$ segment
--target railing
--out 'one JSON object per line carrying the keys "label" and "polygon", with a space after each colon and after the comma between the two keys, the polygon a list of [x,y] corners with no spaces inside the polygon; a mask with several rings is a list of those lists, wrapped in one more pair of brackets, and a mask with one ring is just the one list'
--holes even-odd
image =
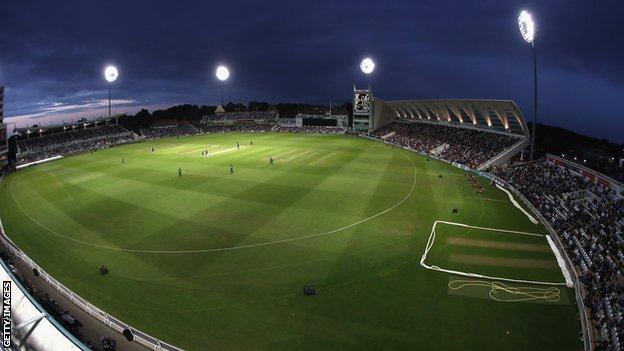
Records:
{"label": "railing", "polygon": [[131,326],[103,311],[75,293],[70,289],[58,281],[39,266],[16,245],[6,234],[0,220],[0,241],[5,248],[15,257],[19,259],[32,269],[37,269],[40,275],[47,284],[69,299],[72,303],[93,317],[117,332],[122,334],[125,329],[131,330],[135,341],[148,348],[155,351],[182,351],[182,349],[169,344],[154,337]]}

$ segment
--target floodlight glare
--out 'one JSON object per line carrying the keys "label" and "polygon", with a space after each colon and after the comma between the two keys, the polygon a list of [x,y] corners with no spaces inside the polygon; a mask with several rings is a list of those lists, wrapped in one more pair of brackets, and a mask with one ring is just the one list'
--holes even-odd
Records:
{"label": "floodlight glare", "polygon": [[118,77],[118,71],[116,67],[111,65],[106,67],[104,73],[105,79],[110,83],[114,82]]}
{"label": "floodlight glare", "polygon": [[216,71],[216,76],[220,81],[224,81],[228,79],[230,74],[229,70],[227,67],[223,66],[219,66]]}
{"label": "floodlight glare", "polygon": [[520,14],[518,18],[518,23],[521,34],[524,39],[527,43],[533,43],[535,34],[535,26],[534,22],[530,13],[524,10]]}
{"label": "floodlight glare", "polygon": [[374,71],[375,65],[374,61],[370,58],[367,57],[362,60],[360,64],[360,68],[362,72],[368,75],[372,73]]}

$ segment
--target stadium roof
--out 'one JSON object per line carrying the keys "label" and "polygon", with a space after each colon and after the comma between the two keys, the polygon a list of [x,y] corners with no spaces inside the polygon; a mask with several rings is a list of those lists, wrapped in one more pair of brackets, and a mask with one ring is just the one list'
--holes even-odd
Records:
{"label": "stadium roof", "polygon": [[529,136],[527,125],[521,111],[513,101],[503,100],[406,100],[402,101],[385,101],[394,111],[397,118],[409,120],[425,120],[440,123],[472,126],[480,129],[511,133],[519,135]]}
{"label": "stadium roof", "polygon": [[47,125],[43,125],[33,124],[32,126],[20,127],[15,127],[12,133],[21,135],[26,134],[37,133],[41,133],[58,130],[73,129],[81,127],[86,127],[100,123],[105,123],[109,121],[114,121],[117,116],[110,117],[100,117],[93,119],[89,119],[83,118],[77,121],[70,123],[55,123]]}

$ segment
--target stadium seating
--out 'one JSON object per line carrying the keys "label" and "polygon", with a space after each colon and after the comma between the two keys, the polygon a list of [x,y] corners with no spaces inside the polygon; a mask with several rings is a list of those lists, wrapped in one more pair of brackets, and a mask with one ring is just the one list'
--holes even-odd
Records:
{"label": "stadium seating", "polygon": [[274,120],[278,114],[276,112],[268,111],[241,111],[239,112],[230,112],[222,113],[204,117],[204,121],[215,121],[238,120],[247,120],[251,119],[256,120]]}
{"label": "stadium seating", "polygon": [[199,133],[197,129],[191,125],[186,123],[177,124],[160,126],[151,125],[153,127],[142,129],[140,133],[148,139],[160,138],[171,137],[177,137],[181,136],[194,134]]}
{"label": "stadium seating", "polygon": [[289,126],[280,126],[277,131],[283,132],[306,133],[332,134],[345,134],[345,129],[341,127],[327,126],[305,126],[301,127]]}
{"label": "stadium seating", "polygon": [[205,133],[213,133],[236,132],[265,132],[270,130],[274,126],[271,124],[232,124],[228,125],[201,125],[201,131]]}
{"label": "stadium seating", "polygon": [[130,142],[134,140],[134,134],[121,126],[116,124],[94,127],[73,129],[57,133],[45,134],[46,135],[18,139],[19,155],[19,162],[23,164],[59,155],[64,155],[107,147],[113,145]]}
{"label": "stadium seating", "polygon": [[419,152],[427,154],[434,153],[439,157],[452,162],[456,162],[475,169],[480,165],[491,159],[516,143],[519,139],[501,134],[493,133],[470,129],[423,123],[393,123],[373,132],[371,136],[379,138],[394,132],[395,134],[387,138],[386,141],[410,148]]}
{"label": "stadium seating", "polygon": [[597,337],[596,350],[621,350],[624,344],[624,198],[613,190],[591,181],[587,178],[544,160],[528,164],[494,170],[495,174],[511,184],[519,190],[549,222],[560,237],[568,254],[580,275],[579,279],[587,291],[584,302],[590,313]]}

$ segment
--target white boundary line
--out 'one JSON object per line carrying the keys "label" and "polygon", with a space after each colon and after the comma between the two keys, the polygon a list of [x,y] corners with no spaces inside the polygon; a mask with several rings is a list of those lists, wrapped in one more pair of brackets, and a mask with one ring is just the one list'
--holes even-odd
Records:
{"label": "white boundary line", "polygon": [[408,193],[398,202],[384,210],[363,219],[340,228],[325,232],[310,234],[284,239],[252,244],[236,246],[207,249],[185,250],[147,250],[123,248],[96,244],[76,239],[66,235],[54,231],[38,221],[24,209],[14,196],[12,183],[9,187],[9,191],[14,202],[23,213],[36,224],[40,226],[53,235],[87,246],[117,251],[130,252],[160,254],[176,254],[216,252],[267,246],[289,242],[335,234],[363,223],[380,216],[390,211],[404,203],[412,194],[415,188],[417,168],[411,158],[403,151],[400,152],[411,164],[414,172],[411,187]]}
{"label": "white boundary line", "polygon": [[571,274],[566,265],[563,257],[557,248],[552,238],[548,235],[546,235],[546,238],[550,247],[552,251],[555,256],[559,266],[566,281],[566,285],[569,287],[573,287],[574,285]]}
{"label": "white boundary line", "polygon": [[510,192],[506,189],[496,184],[496,187],[506,193],[508,196],[513,205],[526,215],[533,224],[539,224],[540,222],[529,213],[518,203]]}
{"label": "white boundary line", "polygon": [[16,166],[16,170],[23,169],[21,168],[26,168],[32,166],[41,164],[53,161],[64,158],[62,157],[64,156],[59,155],[52,157],[24,164]]}
{"label": "white boundary line", "polygon": [[566,286],[566,282],[556,282],[536,281],[499,277],[485,275],[446,269],[433,265],[429,265],[425,263],[428,254],[434,243],[436,234],[435,229],[438,223],[446,224],[465,227],[492,231],[525,235],[540,237],[544,237],[546,235],[540,234],[507,230],[466,225],[466,224],[444,221],[439,220],[434,222],[425,250],[421,258],[420,263],[421,266],[427,269],[444,272],[457,275],[469,277],[503,281],[532,284]]}

